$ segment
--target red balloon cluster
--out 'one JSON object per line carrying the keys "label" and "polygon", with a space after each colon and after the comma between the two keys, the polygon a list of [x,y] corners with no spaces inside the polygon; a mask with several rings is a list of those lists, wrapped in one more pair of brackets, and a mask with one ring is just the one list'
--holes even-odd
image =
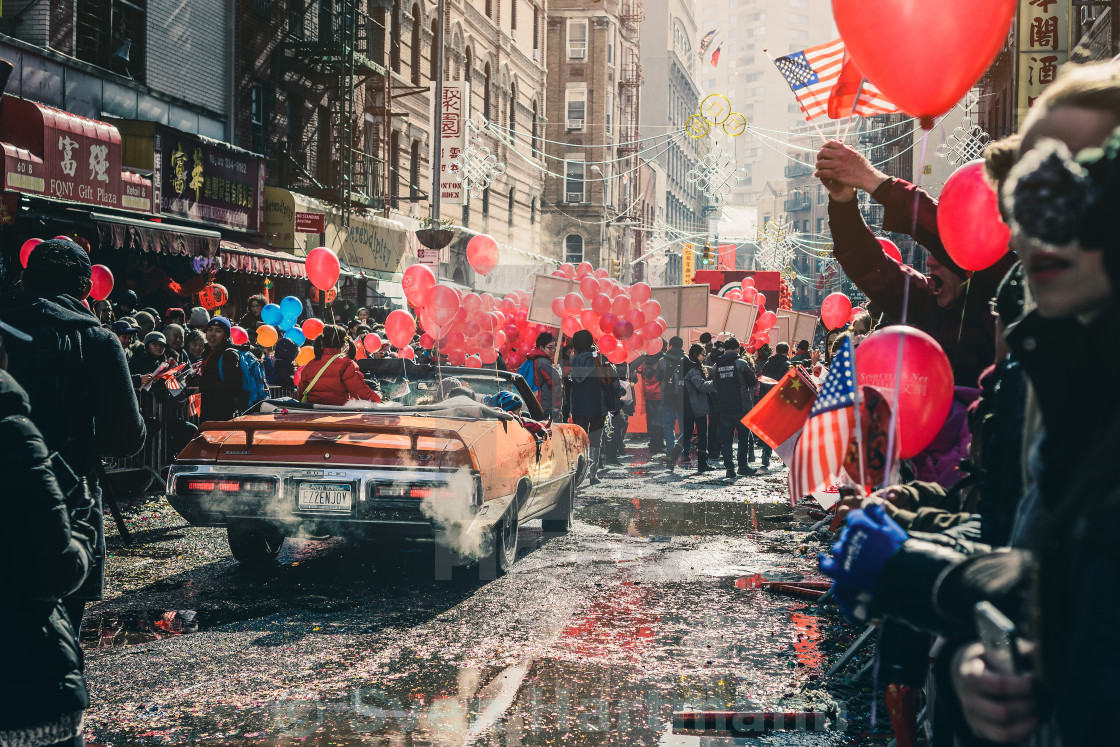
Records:
{"label": "red balloon cluster", "polygon": [[783,275],[780,279],[779,302],[778,308],[784,310],[792,310],[792,291]]}

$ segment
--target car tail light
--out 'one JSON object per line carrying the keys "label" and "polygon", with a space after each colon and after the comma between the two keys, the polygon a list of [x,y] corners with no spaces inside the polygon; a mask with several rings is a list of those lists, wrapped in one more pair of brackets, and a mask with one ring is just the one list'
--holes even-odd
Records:
{"label": "car tail light", "polygon": [[275,490],[275,481],[264,479],[253,479],[249,480],[241,479],[181,479],[178,484],[180,493],[212,493],[235,494],[272,494]]}
{"label": "car tail light", "polygon": [[441,485],[398,485],[378,485],[375,489],[375,495],[379,497],[403,499],[403,498],[423,500],[429,498],[449,498],[454,496],[455,492],[451,489]]}

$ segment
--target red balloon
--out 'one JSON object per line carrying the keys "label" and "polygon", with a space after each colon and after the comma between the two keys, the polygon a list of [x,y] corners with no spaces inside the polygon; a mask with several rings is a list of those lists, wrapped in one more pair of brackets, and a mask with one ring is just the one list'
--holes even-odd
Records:
{"label": "red balloon", "polygon": [[565,314],[572,315],[576,314],[583,309],[584,302],[582,297],[578,293],[572,292],[565,295],[563,303]]}
{"label": "red balloon", "polygon": [[234,326],[232,328],[230,334],[230,342],[234,345],[245,345],[249,339],[247,330],[240,326]]}
{"label": "red balloon", "polygon": [[407,300],[414,306],[422,307],[426,304],[429,292],[436,283],[436,277],[428,266],[421,264],[413,264],[404,271],[402,281],[402,288]]}
{"label": "red balloon", "polygon": [[591,307],[594,312],[601,315],[608,313],[611,309],[611,297],[605,293],[599,292],[591,301]]}
{"label": "red balloon", "polygon": [[615,296],[612,302],[612,312],[615,314],[620,316],[625,314],[629,309],[631,300],[629,296],[621,293],[619,295]]}
{"label": "red balloon", "polygon": [[427,301],[426,308],[433,321],[441,326],[451,322],[461,307],[459,297],[451,287],[443,284],[436,284],[430,289]]}
{"label": "red balloon", "polygon": [[499,330],[493,333],[494,341],[493,347],[500,349],[507,344],[507,336],[503,331]]}
{"label": "red balloon", "polygon": [[[833,15],[852,62],[858,67],[854,79],[858,80],[861,72],[890,100],[910,114],[921,119],[924,129],[931,129],[933,118],[948,111],[959,102],[989,66],[1007,38],[1017,4],[1016,0],[992,0],[980,4],[967,0],[944,0],[934,3],[923,0],[877,0],[870,5],[866,0],[832,0]],[[914,43],[919,39],[937,39],[937,45]]]}
{"label": "red balloon", "polygon": [[653,321],[659,325],[659,335],[664,334],[667,329],[667,323],[663,317],[659,317]]}
{"label": "red balloon", "polygon": [[446,349],[448,351],[461,350],[465,341],[464,335],[459,330],[452,330],[447,335],[441,347]]}
{"label": "red balloon", "polygon": [[740,284],[743,289],[755,287],[755,281],[753,277],[747,277],[742,280]]}
{"label": "red balloon", "polygon": [[496,267],[499,261],[499,249],[496,241],[488,235],[480,234],[472,237],[469,241],[466,248],[466,255],[468,263],[474,271],[482,275],[487,275]]}
{"label": "red balloon", "polygon": [[607,269],[603,268],[599,268],[594,271],[593,276],[598,279],[605,279],[609,277],[609,273]]}
{"label": "red balloon", "polygon": [[553,300],[551,306],[553,313],[556,317],[561,317],[565,316],[563,298],[557,298]]}
{"label": "red balloon", "polygon": [[852,310],[851,300],[844,294],[836,292],[831,294],[824,299],[821,308],[821,319],[827,329],[831,330],[843,327],[847,322]]}
{"label": "red balloon", "polygon": [[987,269],[1007,254],[1011,230],[1000,218],[997,194],[984,176],[983,159],[962,165],[950,176],[942,190],[937,210],[938,233],[950,257],[964,270],[975,271]]}
{"label": "red balloon", "polygon": [[593,266],[587,261],[582,262],[575,268],[576,276],[581,278],[592,273],[594,270]]}
{"label": "red balloon", "polygon": [[308,252],[305,261],[305,266],[308,278],[315,287],[322,291],[326,291],[334,287],[338,280],[340,273],[340,263],[338,257],[328,247],[316,247]]}
{"label": "red balloon", "polygon": [[479,352],[480,359],[483,364],[490,365],[494,364],[496,362],[498,354],[497,350],[493,348],[484,348]]}
{"label": "red balloon", "polygon": [[579,320],[582,327],[588,330],[598,330],[599,320],[599,315],[592,310],[586,309],[579,313]]}
{"label": "red balloon", "polygon": [[313,340],[323,333],[325,326],[321,320],[314,318],[309,318],[301,325],[301,329],[307,340]]}
{"label": "red balloon", "polygon": [[415,353],[413,348],[409,345],[402,348],[398,351],[397,357],[405,359],[414,360],[415,358]]}
{"label": "red balloon", "polygon": [[633,302],[637,304],[642,304],[650,300],[652,290],[649,285],[643,282],[637,282],[632,285],[629,290],[629,294]]}
{"label": "red balloon", "polygon": [[465,362],[465,366],[469,368],[482,368],[482,362],[478,356],[472,355],[467,357]]}
{"label": "red balloon", "polygon": [[622,317],[633,325],[635,329],[639,329],[645,324],[646,318],[642,311],[636,308],[631,308]]}
{"label": "red balloon", "polygon": [[648,341],[645,349],[648,354],[655,355],[661,351],[664,345],[663,340],[659,337],[655,337]]}
{"label": "red balloon", "polygon": [[578,319],[573,316],[566,316],[561,323],[561,329],[564,335],[570,337],[582,328]]}
{"label": "red balloon", "polygon": [[385,325],[386,337],[394,347],[403,348],[411,342],[416,330],[415,319],[407,312],[399,309],[391,311],[386,318]]}
{"label": "red balloon", "polygon": [[766,311],[760,315],[756,326],[763,330],[770,330],[776,323],[777,318],[775,312],[771,311]]}
{"label": "red balloon", "polygon": [[606,313],[601,316],[599,324],[600,326],[600,330],[606,333],[613,333],[614,325],[619,321],[619,317],[612,313]]}
{"label": "red balloon", "polygon": [[660,326],[654,319],[645,323],[641,329],[641,334],[646,338],[651,340],[660,336],[663,331]]}
{"label": "red balloon", "polygon": [[[747,303],[753,303],[758,292],[754,286],[744,286],[741,293],[741,300]],[[745,280],[751,280],[749,277]]]}
{"label": "red balloon", "polygon": [[895,261],[900,264],[902,263],[902,257],[900,249],[894,242],[887,238],[879,237],[878,240],[886,254]]}
{"label": "red balloon", "polygon": [[476,294],[472,292],[464,295],[461,305],[470,317],[481,312],[482,310],[482,299]]}
{"label": "red balloon", "polygon": [[[375,353],[381,349],[383,342],[378,334],[372,333],[364,336],[362,342],[364,349],[369,353]],[[425,336],[431,341],[431,336],[426,334],[421,336],[420,343],[423,346]]]}
{"label": "red balloon", "polygon": [[433,349],[435,345],[435,338],[431,334],[425,333],[419,337],[418,345],[423,348],[429,350]]}
{"label": "red balloon", "polygon": [[480,349],[486,349],[494,346],[495,335],[490,332],[480,332],[476,339],[476,343]]}
{"label": "red balloon", "polygon": [[571,263],[564,263],[559,266],[558,270],[564,278],[573,279],[576,277],[576,269]]}
{"label": "red balloon", "polygon": [[453,366],[463,366],[466,361],[466,355],[460,350],[451,350],[447,352],[447,363]]}
{"label": "red balloon", "polygon": [[860,386],[874,386],[887,390],[888,401],[893,402],[898,355],[902,357],[902,379],[904,385],[900,394],[897,417],[898,439],[903,459],[913,457],[929,445],[940,430],[951,408],[954,390],[952,370],[948,359],[941,347],[930,335],[911,327],[891,326],[873,333],[856,349],[856,365]]}
{"label": "red balloon", "polygon": [[585,276],[580,282],[580,291],[584,297],[590,301],[599,293],[600,285],[598,280],[592,276]]}
{"label": "red balloon", "polygon": [[31,251],[41,243],[42,243],[42,239],[36,238],[31,238],[24,242],[21,248],[19,257],[22,267],[26,268]]}
{"label": "red balloon", "polygon": [[612,332],[616,339],[625,341],[632,337],[634,333],[633,325],[629,322],[624,320],[619,320],[614,325]]}
{"label": "red balloon", "polygon": [[112,273],[106,266],[98,264],[93,266],[91,270],[91,289],[88,296],[98,301],[103,300],[109,296],[112,291],[114,284],[114,278]]}
{"label": "red balloon", "polygon": [[733,289],[728,292],[726,297],[731,300],[735,301],[739,301],[743,300],[743,291],[739,289]]}
{"label": "red balloon", "polygon": [[603,333],[598,340],[598,347],[601,353],[608,354],[615,350],[618,345],[617,339],[611,334],[607,333]]}
{"label": "red balloon", "polygon": [[651,320],[660,316],[662,309],[661,304],[655,300],[647,300],[641,304],[641,310],[647,320]]}
{"label": "red balloon", "polygon": [[766,297],[763,293],[759,292],[754,297],[754,304],[761,307],[765,307],[766,301]]}
{"label": "red balloon", "polygon": [[608,361],[615,364],[620,364],[626,362],[629,356],[629,355],[624,346],[618,346],[610,354],[604,354]]}
{"label": "red balloon", "polygon": [[520,334],[520,331],[517,326],[513,324],[503,326],[502,330],[507,340],[517,340]]}

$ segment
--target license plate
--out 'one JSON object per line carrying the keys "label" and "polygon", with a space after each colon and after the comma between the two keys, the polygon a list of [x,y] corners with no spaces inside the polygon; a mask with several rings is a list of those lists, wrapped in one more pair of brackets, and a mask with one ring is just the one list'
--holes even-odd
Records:
{"label": "license plate", "polygon": [[347,483],[300,483],[298,491],[298,506],[300,511],[316,511],[340,513],[350,513],[352,509],[352,485]]}

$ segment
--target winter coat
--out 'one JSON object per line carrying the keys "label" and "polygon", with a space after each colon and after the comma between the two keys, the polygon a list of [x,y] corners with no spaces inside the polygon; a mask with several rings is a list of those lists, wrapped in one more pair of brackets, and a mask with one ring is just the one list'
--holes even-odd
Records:
{"label": "winter coat", "polygon": [[[87,523],[94,504],[73,473],[57,480],[43,437],[29,419],[30,407],[27,395],[9,374],[0,370],[0,471],[5,481],[0,547],[8,571],[0,581],[0,595],[5,601],[5,614],[0,615],[0,637],[9,642],[0,683],[0,732],[56,723],[63,717],[87,709],[89,700],[82,672],[82,655],[75,630],[60,601],[81,586],[93,565],[94,528]],[[60,483],[71,493],[67,496],[60,487]]]}
{"label": "winter coat", "polygon": [[[138,452],[144,444],[146,432],[119,339],[99,322],[80,302],[66,294],[45,299],[26,292],[10,295],[0,307],[0,319],[34,337],[35,343],[21,343],[6,336],[4,341],[9,357],[8,372],[25,388],[31,405],[31,418],[42,435],[49,450],[58,451],[72,470],[86,480],[94,507],[88,522],[95,530],[93,567],[82,588],[71,597],[78,600],[100,600],[103,591],[105,549],[99,468],[102,457],[125,458]],[[59,334],[67,342],[59,353]],[[42,344],[47,352],[31,347]]]}
{"label": "winter coat", "polygon": [[562,405],[562,384],[560,372],[552,364],[551,359],[543,350],[535,349],[526,357],[533,361],[533,373],[538,392],[541,405],[543,409],[559,409]]}
{"label": "winter coat", "polygon": [[665,353],[659,353],[653,355],[647,354],[642,356],[636,360],[630,371],[631,381],[636,383],[641,388],[645,401],[661,401],[662,397],[661,387],[656,375],[656,370]]}
{"label": "winter coat", "polygon": [[684,367],[687,359],[682,349],[669,348],[655,367],[655,374],[660,384],[662,401],[675,409],[680,410],[684,407],[684,395],[683,379]]}
{"label": "winter coat", "polygon": [[[381,401],[380,396],[367,385],[356,362],[344,355],[339,356],[341,350],[334,348],[324,348],[320,357],[311,361],[300,369],[300,383],[296,396],[300,400],[306,392],[308,403],[331,405],[345,405],[349,400]],[[326,367],[326,371],[318,375]]]}
{"label": "winter coat", "polygon": [[607,398],[604,380],[605,370],[599,366],[595,353],[587,351],[576,353],[571,360],[571,415],[589,417],[604,416],[608,414]]}
{"label": "winter coat", "polygon": [[686,359],[684,377],[684,388],[686,397],[685,406],[685,413],[692,418],[706,417],[709,413],[709,400],[708,395],[714,391],[714,383],[705,379],[702,365],[690,359]]}
{"label": "winter coat", "polygon": [[294,381],[295,367],[292,361],[277,357],[273,359],[272,366],[267,372],[267,379],[270,386],[277,386],[289,390],[294,389],[295,385]]}
{"label": "winter coat", "polygon": [[129,370],[133,380],[134,384],[138,385],[140,376],[151,374],[164,362],[171,358],[166,352],[161,356],[155,357],[146,346],[143,349],[133,355],[129,361]]}
{"label": "winter coat", "polygon": [[778,354],[774,354],[767,359],[758,372],[759,376],[767,377],[779,382],[792,366],[791,362],[787,356]]}
{"label": "winter coat", "polygon": [[758,385],[758,378],[748,362],[739,357],[739,350],[724,353],[716,362],[715,371],[715,388],[718,395],[718,402],[721,415],[725,413],[740,417],[753,407],[755,400],[755,391]]}
{"label": "winter coat", "polygon": [[[834,243],[834,255],[844,271],[861,291],[892,320],[901,321],[904,284],[910,284],[907,323],[932,335],[949,357],[956,385],[974,387],[983,369],[994,362],[994,319],[988,305],[999,284],[1017,259],[1011,251],[988,269],[972,273],[959,298],[947,308],[939,307],[926,276],[911,267],[897,263],[884,252],[878,240],[864,222],[857,201],[839,203],[829,200],[829,221]],[[942,263],[962,277],[966,277],[946,253],[937,233],[936,222],[937,202],[924,191],[907,182],[892,178],[880,185],[871,196],[885,206],[883,230],[907,234],[914,230],[914,238]]]}
{"label": "winter coat", "polygon": [[202,364],[198,385],[201,396],[200,417],[201,422],[230,420],[244,405],[246,397],[242,384],[242,374],[239,353],[240,352],[227,341],[217,348],[208,348]]}

